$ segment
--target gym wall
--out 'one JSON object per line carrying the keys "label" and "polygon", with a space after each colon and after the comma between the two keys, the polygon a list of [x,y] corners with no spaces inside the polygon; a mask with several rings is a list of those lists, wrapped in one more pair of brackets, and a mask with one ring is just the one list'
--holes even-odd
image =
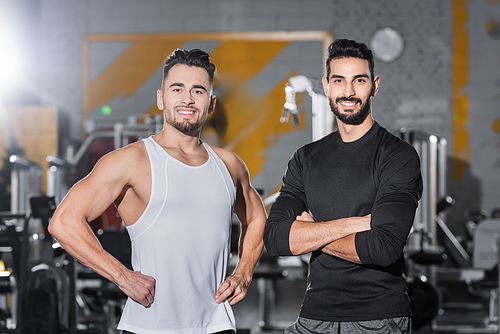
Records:
{"label": "gym wall", "polygon": [[[391,26],[403,34],[405,46],[402,56],[394,62],[386,63],[376,60],[375,73],[381,77],[381,87],[373,102],[374,118],[394,133],[404,126],[444,138],[448,143],[448,191],[457,203],[449,212],[448,223],[455,233],[462,234],[463,210],[490,210],[500,206],[500,113],[498,109],[500,72],[498,61],[500,54],[500,0],[422,0],[418,1],[318,0],[151,0],[145,1],[123,0],[93,1],[27,0],[17,6],[29,8],[30,17],[37,17],[37,56],[32,59],[37,65],[40,93],[38,97],[42,105],[54,106],[69,117],[71,139],[79,141],[83,139],[82,119],[98,115],[102,105],[110,105],[114,113],[154,113],[155,92],[161,79],[160,64],[130,92],[122,89],[86,108],[85,89],[129,51],[132,36],[189,34],[189,38],[177,45],[188,48],[201,46],[212,52],[221,46],[222,33],[247,32],[315,31],[330,32],[334,38],[351,38],[368,43],[377,28]],[[289,76],[300,74],[320,78],[324,71],[322,42],[288,43],[280,49],[271,47],[260,49],[258,55],[268,59],[248,79],[244,87],[254,91],[261,87],[260,97],[275,95],[268,110],[259,114],[250,109],[230,121],[239,125],[232,138],[248,143],[242,147],[233,146],[250,167],[254,185],[265,190],[266,195],[277,189],[288,159],[295,149],[310,138],[311,99],[305,94],[299,95],[300,127],[278,123],[285,94],[279,92]],[[197,41],[196,34],[220,34],[210,41]],[[114,77],[108,85],[121,85],[125,79]],[[97,41],[101,35],[114,36],[115,40]],[[261,124],[262,128],[245,129],[244,124]],[[245,43],[233,50],[244,51],[250,45]],[[214,62],[224,64],[218,55]],[[231,60],[232,54],[223,54]],[[242,59],[250,63],[253,59]]]}

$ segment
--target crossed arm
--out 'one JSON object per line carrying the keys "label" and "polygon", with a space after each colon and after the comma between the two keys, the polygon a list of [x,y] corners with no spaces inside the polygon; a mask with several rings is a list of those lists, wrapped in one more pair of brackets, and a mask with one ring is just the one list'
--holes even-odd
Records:
{"label": "crossed arm", "polygon": [[370,221],[371,215],[367,215],[363,217],[351,217],[319,223],[315,222],[308,212],[304,211],[301,215],[297,216],[290,231],[290,249],[293,255],[298,255],[310,252],[319,249],[325,253],[356,263],[360,264],[361,262],[358,256],[355,245],[355,233],[370,229]]}
{"label": "crossed arm", "polygon": [[281,194],[273,205],[266,225],[264,238],[266,249],[270,255],[280,255],[284,256],[297,255],[318,250],[322,252],[354,263],[387,266],[394,262],[400,257],[413,221],[418,195],[412,196],[390,189],[379,193],[372,208],[371,214],[361,217],[351,217],[328,221],[316,222],[307,212],[308,208],[301,198],[287,191]]}
{"label": "crossed arm", "polygon": [[303,175],[309,171],[304,172],[300,155],[295,155],[289,164],[280,193],[270,212],[266,225],[264,239],[267,251],[272,255],[296,255],[318,250],[328,254],[354,263],[387,266],[396,261],[401,255],[414,218],[415,211],[422,188],[418,156],[407,150],[401,156],[394,154],[396,158],[386,159],[387,163],[380,174],[380,183],[368,216],[350,217],[328,221],[316,222],[307,212],[309,208],[304,188]]}
{"label": "crossed arm", "polygon": [[264,238],[267,252],[271,255],[298,255],[307,253],[312,251],[321,250],[326,253],[356,263],[361,263],[357,254],[354,239],[357,232],[369,230],[371,215],[360,217],[352,217],[320,222],[315,222],[313,217],[308,213],[305,201],[291,193],[282,188],[282,192],[273,205],[266,226],[266,230]]}

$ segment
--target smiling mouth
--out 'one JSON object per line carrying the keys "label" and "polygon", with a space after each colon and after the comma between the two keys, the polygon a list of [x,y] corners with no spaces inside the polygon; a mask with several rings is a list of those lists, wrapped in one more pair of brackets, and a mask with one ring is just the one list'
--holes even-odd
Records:
{"label": "smiling mouth", "polygon": [[346,111],[351,110],[358,104],[362,104],[362,102],[360,99],[356,98],[340,98],[335,101],[339,104],[343,107],[344,107]]}
{"label": "smiling mouth", "polygon": [[174,109],[176,113],[177,113],[184,116],[191,116],[198,112],[199,110],[193,106],[179,106]]}
{"label": "smiling mouth", "polygon": [[356,105],[357,103],[358,102],[342,101],[341,100],[340,104],[346,107],[352,107]]}
{"label": "smiling mouth", "polygon": [[179,114],[186,115],[193,115],[194,113],[194,111],[190,110],[179,110],[177,111]]}

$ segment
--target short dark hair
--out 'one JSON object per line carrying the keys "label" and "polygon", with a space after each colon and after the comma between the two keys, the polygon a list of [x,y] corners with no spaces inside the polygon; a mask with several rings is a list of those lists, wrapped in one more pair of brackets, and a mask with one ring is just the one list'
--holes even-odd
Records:
{"label": "short dark hair", "polygon": [[372,52],[366,45],[366,44],[347,39],[336,39],[328,48],[328,56],[326,62],[326,69],[327,71],[326,76],[329,81],[329,79],[331,69],[330,66],[331,60],[335,59],[348,58],[359,58],[367,60],[369,64],[369,69],[372,82],[374,79],[374,57]]}
{"label": "short dark hair", "polygon": [[214,64],[210,62],[210,55],[206,52],[200,49],[184,50],[186,49],[177,49],[172,52],[172,54],[164,61],[163,72],[162,86],[164,81],[167,76],[170,69],[175,65],[180,64],[190,66],[203,68],[208,72],[210,84],[213,84],[214,75],[216,68]]}

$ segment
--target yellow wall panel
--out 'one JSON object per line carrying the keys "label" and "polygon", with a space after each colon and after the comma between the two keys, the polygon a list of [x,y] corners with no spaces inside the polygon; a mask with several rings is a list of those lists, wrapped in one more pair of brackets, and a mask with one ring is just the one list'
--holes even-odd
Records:
{"label": "yellow wall panel", "polygon": [[42,181],[42,190],[46,193],[46,167],[47,169],[46,157],[50,155],[54,155],[58,154],[58,115],[56,107],[47,107],[33,106],[31,107],[11,107],[4,110],[5,114],[2,118],[2,130],[0,133],[0,150],[2,158],[4,158],[7,150],[11,144],[11,140],[15,140],[19,146],[24,150],[23,156],[27,159],[37,163],[43,168]]}

